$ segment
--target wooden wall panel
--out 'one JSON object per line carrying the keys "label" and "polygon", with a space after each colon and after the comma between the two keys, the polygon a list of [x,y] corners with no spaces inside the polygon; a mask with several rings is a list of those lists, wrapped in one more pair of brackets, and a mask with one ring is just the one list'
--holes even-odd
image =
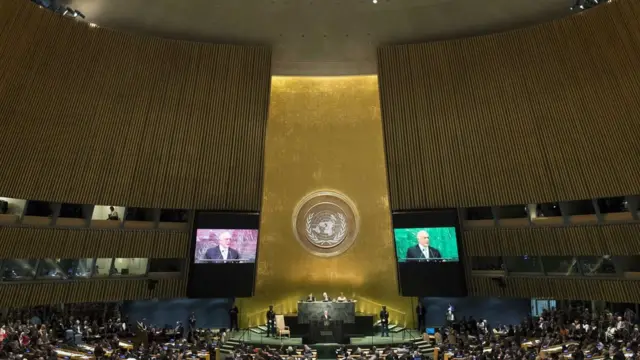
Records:
{"label": "wooden wall panel", "polygon": [[501,288],[491,277],[479,276],[473,276],[468,279],[469,296],[494,297],[533,298],[567,300],[602,300],[621,303],[636,303],[640,297],[640,281],[634,280],[605,279],[563,278],[533,277],[510,277],[505,279],[507,287]]}
{"label": "wooden wall panel", "polygon": [[174,41],[91,27],[86,23],[62,17],[24,0],[2,0],[0,11],[0,131],[3,135],[4,156],[0,156],[0,167],[7,176],[0,177],[0,195],[9,197],[72,203],[119,205],[162,208],[196,208],[258,211],[260,207],[263,166],[263,148],[269,99],[271,52],[269,48]]}
{"label": "wooden wall panel", "polygon": [[381,47],[378,52],[379,78],[392,210],[538,203],[624,195],[640,193],[640,156],[640,118],[640,73],[637,69],[640,57],[640,2],[633,0],[617,0],[582,13],[539,26],[486,36],[434,43],[390,46]]}
{"label": "wooden wall panel", "polygon": [[21,227],[0,227],[0,259],[70,258],[118,257],[125,258],[189,258],[190,236],[189,232],[153,230],[108,230],[84,229],[65,229]]}
{"label": "wooden wall panel", "polygon": [[544,256],[589,256],[618,255],[625,256],[640,255],[640,224],[634,223],[627,224],[591,225],[560,227],[497,228],[465,230],[463,234],[463,250],[466,256],[517,256],[521,255]]}
{"label": "wooden wall panel", "polygon": [[186,296],[186,281],[182,279],[159,279],[153,291],[148,290],[147,279],[121,279],[49,282],[45,283],[0,283],[0,307],[23,307],[64,303],[101,302],[105,302],[159,298],[178,298]]}

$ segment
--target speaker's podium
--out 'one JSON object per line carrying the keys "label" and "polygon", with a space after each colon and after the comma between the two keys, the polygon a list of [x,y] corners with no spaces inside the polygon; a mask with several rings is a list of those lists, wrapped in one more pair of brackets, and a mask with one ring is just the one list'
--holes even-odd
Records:
{"label": "speaker's podium", "polygon": [[309,339],[311,343],[343,343],[343,321],[339,320],[315,320],[310,322],[309,335]]}

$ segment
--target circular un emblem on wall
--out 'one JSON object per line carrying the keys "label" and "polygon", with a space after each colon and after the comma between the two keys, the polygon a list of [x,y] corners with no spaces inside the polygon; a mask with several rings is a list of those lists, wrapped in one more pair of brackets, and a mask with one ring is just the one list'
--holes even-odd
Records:
{"label": "circular un emblem on wall", "polygon": [[347,250],[353,243],[358,231],[359,221],[355,207],[352,201],[342,194],[331,191],[319,191],[307,195],[299,202],[293,214],[293,229],[296,237],[303,247],[314,255],[328,257],[340,254]]}

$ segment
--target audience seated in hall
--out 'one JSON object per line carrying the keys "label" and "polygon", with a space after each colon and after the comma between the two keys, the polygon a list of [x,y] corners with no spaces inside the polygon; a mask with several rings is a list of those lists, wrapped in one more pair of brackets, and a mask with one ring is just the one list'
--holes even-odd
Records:
{"label": "audience seated in hall", "polygon": [[[606,310],[596,314],[586,309],[570,308],[566,311],[552,309],[543,311],[539,317],[528,316],[517,324],[492,324],[485,319],[463,318],[435,331],[435,335],[426,337],[433,353],[424,350],[424,341],[414,340],[401,345],[371,346],[341,345],[336,352],[336,359],[399,360],[424,360],[435,355],[438,360],[458,359],[473,360],[537,360],[548,359],[583,360],[587,359],[608,360],[640,360],[638,345],[640,334],[635,315],[631,310],[616,314]],[[182,326],[179,321],[174,327],[157,327],[143,319],[132,324],[121,314],[118,304],[77,304],[64,306],[64,311],[56,307],[44,307],[10,311],[5,314],[0,327],[0,359],[43,359],[50,360],[67,357],[82,359],[95,353],[97,359],[183,359],[195,357],[213,359],[212,355],[226,340],[226,333]],[[256,346],[238,343],[225,358],[235,360],[317,360],[319,353],[308,345]]]}
{"label": "audience seated in hall", "polygon": [[539,317],[526,317],[520,324],[490,326],[483,320],[479,322],[464,319],[447,328],[439,329],[434,336],[439,359],[459,358],[485,360],[516,360],[553,359],[613,359],[618,360],[631,359],[635,360],[639,358],[638,345],[640,334],[634,313],[629,309],[623,314],[614,314],[606,310],[601,313],[592,313],[587,309],[569,309],[568,312],[552,309],[544,311]]}
{"label": "audience seated in hall", "polygon": [[[114,360],[127,359],[191,359],[192,355],[204,359],[214,359],[211,355],[219,344],[220,337],[208,329],[197,329],[193,332],[177,333],[172,329],[165,329],[149,325],[142,325],[146,331],[142,332],[140,327],[132,327],[126,318],[122,318],[118,307],[107,304],[78,304],[65,306],[65,311],[50,307],[11,311],[2,320],[0,331],[0,359],[16,360],[21,359],[43,359],[50,360],[66,358],[79,359],[91,359],[94,354],[96,359]],[[146,345],[134,347],[135,339],[139,339],[140,335],[146,336]]]}

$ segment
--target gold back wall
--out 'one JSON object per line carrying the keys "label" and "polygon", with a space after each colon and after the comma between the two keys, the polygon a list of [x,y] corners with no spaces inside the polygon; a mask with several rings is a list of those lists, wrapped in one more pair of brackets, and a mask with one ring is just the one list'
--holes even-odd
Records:
{"label": "gold back wall", "polygon": [[152,291],[148,290],[148,279],[130,279],[120,278],[118,279],[90,280],[31,283],[6,283],[0,284],[0,307],[13,307],[20,308],[41,305],[93,302],[109,302],[133,300],[166,299],[185,297],[186,282],[185,278],[167,279],[157,279],[156,288]]}
{"label": "gold back wall", "polygon": [[640,296],[640,281],[636,280],[609,279],[603,278],[594,279],[563,277],[547,277],[529,276],[506,278],[506,287],[501,287],[489,276],[472,276],[468,278],[469,295],[479,297],[533,298],[567,300],[584,299],[601,300],[620,303],[635,303]]}
{"label": "gold back wall", "polygon": [[409,209],[539,203],[616,196],[640,193],[640,140],[640,73],[637,66],[640,62],[640,2],[635,0],[618,0],[567,18],[525,29],[479,37],[433,43],[382,47],[378,52],[381,98],[386,141],[392,209]]}
{"label": "gold back wall", "polygon": [[[267,305],[274,304],[279,313],[295,313],[297,300],[312,291],[318,298],[324,290],[334,298],[341,292],[350,297],[355,294],[359,301],[358,309],[370,313],[379,312],[379,304],[385,304],[393,310],[389,314],[400,322],[401,312],[406,312],[409,322],[412,313],[409,299],[400,297],[397,283],[385,165],[377,79],[374,75],[359,77],[272,77],[271,98],[265,149],[265,176],[255,297],[239,301],[248,324],[264,323]],[[343,193],[354,202],[360,217],[360,229],[354,244],[342,254],[331,258],[323,258],[312,255],[296,240],[292,227],[292,216],[297,203],[308,193],[328,188]]]}
{"label": "gold back wall", "polygon": [[190,233],[186,231],[140,230],[107,230],[60,228],[15,227],[0,227],[0,259],[22,259],[61,258],[66,259],[103,257],[136,258],[174,258],[183,259],[189,257]]}
{"label": "gold back wall", "polygon": [[100,28],[56,14],[23,0],[1,0],[0,5],[0,126],[5,152],[0,156],[0,168],[6,176],[0,177],[0,194],[7,197],[68,203],[118,205],[157,208],[197,208],[258,211],[260,207],[264,137],[269,101],[271,50],[264,47],[208,44],[146,37]]}
{"label": "gold back wall", "polygon": [[465,256],[521,256],[525,255],[554,256],[588,256],[617,255],[626,256],[640,254],[640,244],[637,240],[640,229],[640,223],[626,223],[624,224],[592,225],[583,225],[556,227],[556,226],[519,228],[494,228],[465,230],[463,237]]}

